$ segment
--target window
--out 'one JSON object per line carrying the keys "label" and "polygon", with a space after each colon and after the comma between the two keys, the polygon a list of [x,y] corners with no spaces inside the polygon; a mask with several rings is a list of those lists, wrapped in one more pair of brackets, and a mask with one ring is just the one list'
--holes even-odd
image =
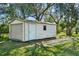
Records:
{"label": "window", "polygon": [[46,26],[44,24],[43,29],[44,30],[46,30]]}

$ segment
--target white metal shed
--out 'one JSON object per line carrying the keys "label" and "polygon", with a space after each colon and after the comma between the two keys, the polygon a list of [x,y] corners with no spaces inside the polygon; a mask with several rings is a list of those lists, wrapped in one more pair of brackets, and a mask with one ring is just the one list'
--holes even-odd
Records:
{"label": "white metal shed", "polygon": [[15,40],[26,41],[33,40],[44,39],[45,38],[56,37],[56,24],[52,23],[40,22],[38,22],[30,20],[15,20],[11,22],[10,21],[9,30],[9,38]]}

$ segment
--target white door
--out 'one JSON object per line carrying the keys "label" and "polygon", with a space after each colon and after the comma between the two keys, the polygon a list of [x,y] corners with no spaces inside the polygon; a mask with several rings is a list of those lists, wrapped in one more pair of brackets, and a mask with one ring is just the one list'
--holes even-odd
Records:
{"label": "white door", "polygon": [[35,24],[31,23],[33,24],[29,24],[29,40],[31,40],[35,39],[36,36],[35,33],[36,35],[35,31],[36,33],[35,28]]}
{"label": "white door", "polygon": [[23,29],[22,31],[23,27],[22,25],[24,24],[12,24],[11,27],[11,34],[13,39],[15,39],[22,40],[23,38]]}

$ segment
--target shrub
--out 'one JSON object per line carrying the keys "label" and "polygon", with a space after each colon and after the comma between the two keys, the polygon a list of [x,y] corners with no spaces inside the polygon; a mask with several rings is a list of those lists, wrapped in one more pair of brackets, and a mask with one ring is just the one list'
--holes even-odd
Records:
{"label": "shrub", "polygon": [[0,33],[9,33],[9,25],[5,24],[1,24],[0,27]]}
{"label": "shrub", "polygon": [[9,40],[8,34],[1,34],[0,37],[0,41],[5,41]]}
{"label": "shrub", "polygon": [[79,31],[77,35],[74,31],[72,34],[73,37],[79,37]]}
{"label": "shrub", "polygon": [[58,34],[57,37],[57,38],[61,38],[67,35],[65,34],[67,33],[62,32]]}

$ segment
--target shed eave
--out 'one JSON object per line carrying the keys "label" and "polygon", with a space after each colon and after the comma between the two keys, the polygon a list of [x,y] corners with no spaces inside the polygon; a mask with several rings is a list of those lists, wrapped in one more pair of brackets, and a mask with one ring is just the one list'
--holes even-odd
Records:
{"label": "shed eave", "polygon": [[13,21],[14,21],[17,20],[23,22],[29,22],[41,24],[46,24],[53,25],[57,25],[55,23],[45,22],[38,21],[34,20],[24,20],[23,18],[23,20],[19,18],[17,18],[14,20],[14,19],[9,22],[10,25]]}

